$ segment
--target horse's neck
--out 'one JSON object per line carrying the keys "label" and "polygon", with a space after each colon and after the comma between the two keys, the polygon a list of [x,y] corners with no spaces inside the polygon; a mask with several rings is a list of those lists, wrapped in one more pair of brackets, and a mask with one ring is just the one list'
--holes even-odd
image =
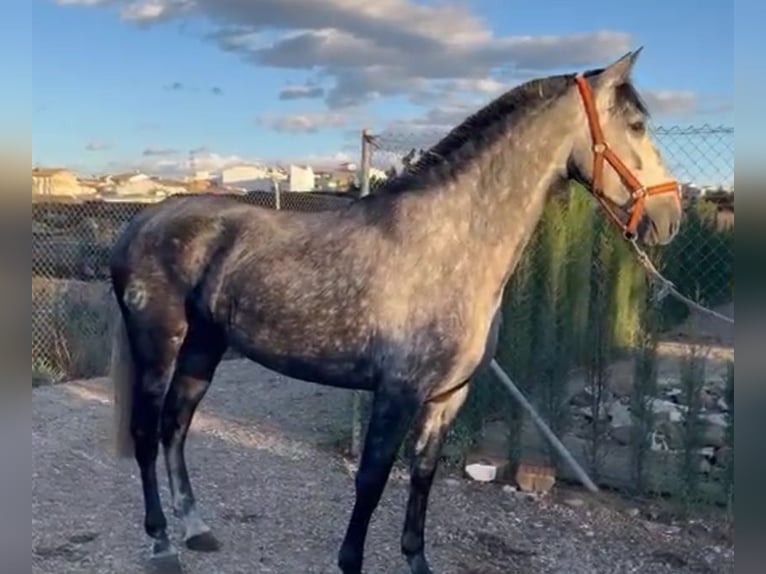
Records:
{"label": "horse's neck", "polygon": [[549,189],[565,165],[576,115],[571,112],[571,102],[561,101],[553,104],[544,112],[515,124],[512,134],[506,134],[456,176],[433,193],[412,196],[412,224],[429,234],[421,240],[432,242],[442,258],[452,259],[463,268],[490,283],[504,284],[519,258],[542,214]]}

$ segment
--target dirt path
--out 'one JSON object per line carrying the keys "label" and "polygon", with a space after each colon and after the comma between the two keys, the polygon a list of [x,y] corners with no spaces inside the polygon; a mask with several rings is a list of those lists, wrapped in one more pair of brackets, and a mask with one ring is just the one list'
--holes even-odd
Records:
{"label": "dirt path", "polygon": [[[181,557],[187,574],[336,573],[335,558],[352,504],[353,478],[346,462],[329,448],[344,432],[348,393],[284,379],[243,360],[224,362],[194,424],[187,449],[190,472],[201,507],[224,544],[222,552],[208,556],[184,551]],[[588,503],[576,508],[550,501],[534,501],[503,491],[498,485],[483,485],[442,477],[435,483],[428,519],[429,554],[436,574],[477,574],[712,573],[733,573],[733,550],[721,543],[628,516]],[[33,389],[33,573],[144,573],[148,543],[143,533],[139,482],[133,461],[115,461],[110,451],[111,399],[107,380],[96,379]],[[367,546],[366,573],[406,573],[398,547],[407,490],[404,477],[393,476],[372,524]]]}

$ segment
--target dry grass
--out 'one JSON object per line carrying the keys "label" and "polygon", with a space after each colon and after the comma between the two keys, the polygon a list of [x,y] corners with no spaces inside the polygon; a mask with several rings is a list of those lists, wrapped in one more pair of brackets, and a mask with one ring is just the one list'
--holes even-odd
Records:
{"label": "dry grass", "polygon": [[33,385],[58,382],[74,378],[100,376],[107,372],[110,348],[113,313],[116,309],[108,283],[95,283],[67,280],[55,280],[32,277],[32,329],[33,333],[32,368]]}

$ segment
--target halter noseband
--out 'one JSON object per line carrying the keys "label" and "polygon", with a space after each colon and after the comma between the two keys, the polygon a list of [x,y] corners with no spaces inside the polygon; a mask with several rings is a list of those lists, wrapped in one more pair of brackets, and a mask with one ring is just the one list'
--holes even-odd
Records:
{"label": "halter noseband", "polygon": [[[578,74],[575,78],[584,106],[590,129],[593,146],[593,163],[591,191],[610,217],[622,231],[628,240],[635,238],[638,225],[644,210],[644,205],[646,197],[666,193],[675,193],[680,203],[680,193],[677,181],[672,180],[648,187],[644,186],[608,145],[604,138],[594,100],[588,81],[582,74]],[[603,173],[605,160],[611,165],[631,192],[631,199],[626,209],[628,217],[627,224],[622,220],[610,205],[603,191]]]}

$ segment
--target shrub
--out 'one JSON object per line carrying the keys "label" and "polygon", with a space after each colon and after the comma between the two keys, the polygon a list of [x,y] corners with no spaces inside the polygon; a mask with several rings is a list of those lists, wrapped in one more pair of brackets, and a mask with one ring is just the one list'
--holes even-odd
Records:
{"label": "shrub", "polygon": [[116,306],[113,301],[110,286],[105,283],[100,283],[32,278],[32,313],[33,347],[32,359],[33,379],[39,384],[45,381],[54,382],[75,378],[101,376],[107,373],[110,355],[111,327]]}

